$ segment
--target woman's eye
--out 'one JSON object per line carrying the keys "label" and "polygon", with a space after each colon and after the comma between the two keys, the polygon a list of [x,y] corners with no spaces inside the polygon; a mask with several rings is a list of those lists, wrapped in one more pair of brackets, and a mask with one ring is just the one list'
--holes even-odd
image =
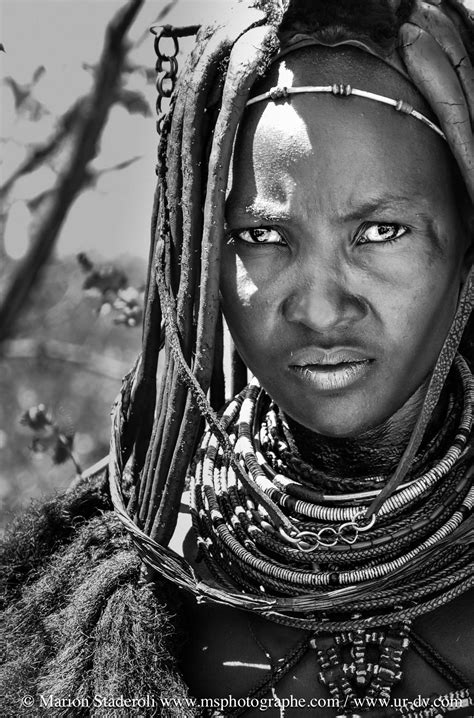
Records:
{"label": "woman's eye", "polygon": [[251,229],[231,231],[231,238],[248,244],[275,244],[282,245],[286,244],[281,235],[278,231],[272,228],[253,228]]}
{"label": "woman's eye", "polygon": [[388,243],[393,242],[399,239],[409,231],[407,226],[391,223],[366,223],[358,233],[356,240],[358,244],[377,243]]}

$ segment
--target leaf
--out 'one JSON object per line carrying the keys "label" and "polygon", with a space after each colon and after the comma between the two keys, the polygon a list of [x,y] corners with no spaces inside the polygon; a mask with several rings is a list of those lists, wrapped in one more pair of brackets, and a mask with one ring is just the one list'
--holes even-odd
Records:
{"label": "leaf", "polygon": [[116,294],[119,290],[128,286],[128,279],[124,272],[112,265],[101,265],[92,269],[92,270],[85,279],[83,283],[83,289],[97,289],[104,295],[108,292],[112,292]]}
{"label": "leaf", "polygon": [[80,265],[84,272],[88,272],[92,271],[94,265],[93,264],[89,258],[84,252],[81,252],[77,254],[77,259]]}
{"label": "leaf", "polygon": [[157,73],[155,69],[151,68],[146,68],[145,71],[145,75],[147,83],[148,84],[155,84],[157,80]]}
{"label": "leaf", "polygon": [[54,465],[59,465],[71,458],[71,454],[73,443],[74,438],[74,434],[71,435],[59,434],[56,441],[53,452],[52,458]]}
{"label": "leaf", "polygon": [[155,24],[159,22],[167,16],[177,2],[177,0],[172,0],[164,6],[157,17],[155,21]]}
{"label": "leaf", "polygon": [[44,404],[39,404],[39,405],[31,407],[24,413],[20,419],[20,423],[35,431],[43,431],[48,428],[51,427],[53,422],[51,412],[46,408]]}
{"label": "leaf", "polygon": [[45,454],[49,447],[48,444],[49,442],[42,439],[38,437],[34,437],[30,449],[36,454]]}
{"label": "leaf", "polygon": [[131,74],[136,73],[140,75],[146,79],[147,84],[155,84],[157,77],[157,71],[152,67],[145,65],[128,62],[124,67],[124,74]]}
{"label": "leaf", "polygon": [[122,311],[118,316],[114,318],[114,324],[127,326],[134,327],[141,324],[142,319],[143,315],[143,311],[141,307],[135,306],[136,307],[127,308]]}
{"label": "leaf", "polygon": [[140,114],[145,117],[150,117],[152,113],[148,103],[144,95],[137,91],[121,88],[116,97],[116,103],[122,105],[126,110],[132,114]]}
{"label": "leaf", "polygon": [[46,68],[42,65],[41,65],[35,69],[32,79],[32,85],[37,83],[41,77],[45,74],[46,70]]}

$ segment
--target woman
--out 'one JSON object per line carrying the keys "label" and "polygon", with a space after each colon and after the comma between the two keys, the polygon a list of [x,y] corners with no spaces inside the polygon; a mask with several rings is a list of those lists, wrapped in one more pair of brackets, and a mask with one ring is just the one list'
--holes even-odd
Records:
{"label": "woman", "polygon": [[[27,573],[27,584],[10,620],[15,639],[8,680],[34,695],[59,697],[48,705],[53,715],[115,715],[114,703],[94,705],[93,696],[153,697],[141,714],[260,715],[370,716],[472,715],[470,687],[474,681],[472,594],[473,579],[471,458],[473,385],[468,363],[457,351],[473,303],[470,226],[473,189],[471,113],[473,73],[468,57],[470,23],[463,9],[453,2],[317,3],[293,1],[287,9],[273,1],[245,12],[242,5],[232,20],[201,33],[161,131],[157,201],[143,353],[115,409],[109,471],[110,496],[103,476],[92,477],[64,498],[46,506],[29,527],[35,541],[25,548],[25,526],[12,538],[9,588],[15,601]],[[222,307],[236,348],[232,393],[238,393],[247,367],[255,377],[218,416],[206,400],[207,390],[215,410],[224,405]],[[193,528],[183,544],[184,558],[164,547],[173,533],[186,474],[191,478]],[[154,390],[163,318],[164,362],[157,397]],[[204,700],[194,709],[186,706],[183,680],[192,695]],[[166,601],[178,618],[173,636]],[[79,706],[59,702],[73,697],[84,700]]]}

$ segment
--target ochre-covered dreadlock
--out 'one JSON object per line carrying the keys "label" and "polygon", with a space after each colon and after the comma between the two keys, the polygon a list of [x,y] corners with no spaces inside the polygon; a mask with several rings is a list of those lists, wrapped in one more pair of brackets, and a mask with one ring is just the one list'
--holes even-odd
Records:
{"label": "ochre-covered dreadlock", "polygon": [[[252,85],[278,47],[275,26],[265,24],[265,13],[253,8],[244,13],[241,8],[232,23],[202,32],[182,79],[170,119],[160,139],[159,156],[160,166],[157,193],[159,206],[154,231],[154,265],[157,269],[157,289],[150,292],[147,314],[156,320],[159,301],[167,330],[163,350],[165,359],[156,408],[152,415],[149,406],[150,397],[138,382],[131,403],[125,412],[127,440],[131,424],[135,426],[135,437],[144,433],[151,436],[146,456],[134,453],[132,469],[137,482],[138,502],[136,520],[146,533],[161,543],[166,543],[172,533],[187,470],[192,458],[202,415],[209,416],[205,393],[209,390],[213,376],[213,403],[217,406],[223,403],[222,339],[216,343],[216,331],[222,338],[219,304],[219,258],[224,220],[224,202],[234,137]],[[143,363],[148,359],[148,341],[154,342],[153,352],[156,356],[157,337],[150,337],[147,324]],[[132,447],[122,445],[122,462],[127,462]],[[149,374],[141,370],[139,378],[149,386]],[[190,386],[186,366],[192,371],[194,392]],[[220,362],[214,362],[215,354],[220,354]]]}

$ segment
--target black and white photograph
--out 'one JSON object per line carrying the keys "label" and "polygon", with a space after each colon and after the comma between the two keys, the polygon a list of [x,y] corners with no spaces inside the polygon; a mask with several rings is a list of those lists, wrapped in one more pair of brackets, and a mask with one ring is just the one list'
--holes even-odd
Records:
{"label": "black and white photograph", "polygon": [[474,0],[0,0],[0,460],[2,623],[0,717],[20,718],[474,718]]}

